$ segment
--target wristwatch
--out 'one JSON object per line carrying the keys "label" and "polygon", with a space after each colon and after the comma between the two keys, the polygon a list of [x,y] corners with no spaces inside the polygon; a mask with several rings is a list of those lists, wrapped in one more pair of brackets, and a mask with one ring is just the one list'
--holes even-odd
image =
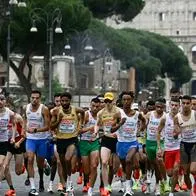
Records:
{"label": "wristwatch", "polygon": [[37,128],[35,128],[34,131],[34,133],[37,133]]}

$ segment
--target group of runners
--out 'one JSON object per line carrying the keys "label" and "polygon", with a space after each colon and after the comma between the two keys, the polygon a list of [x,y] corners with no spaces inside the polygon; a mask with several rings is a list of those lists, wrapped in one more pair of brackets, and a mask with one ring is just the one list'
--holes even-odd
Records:
{"label": "group of runners", "polygon": [[[23,114],[15,113],[4,95],[0,93],[0,182],[5,179],[9,185],[9,189],[5,194],[9,196],[17,195],[16,193],[10,170],[10,162],[14,154],[15,161],[15,171],[17,175],[23,174],[26,168],[27,174],[27,178],[24,185],[30,185],[29,195],[39,195],[39,193],[44,191],[44,173],[51,176],[46,190],[51,193],[54,191],[54,182],[56,171],[58,171],[59,177],[59,182],[57,190],[63,195],[74,194],[74,190],[72,174],[79,171],[78,185],[84,181],[83,192],[85,192],[90,196],[94,194],[94,186],[97,178],[100,178],[100,196],[108,196],[111,194],[113,177],[118,176],[121,181],[122,187],[121,191],[124,196],[129,196],[134,195],[134,189],[141,187],[141,191],[145,193],[152,192],[151,180],[155,175],[155,185],[154,192],[157,196],[167,192],[172,196],[180,189],[190,191],[190,195],[196,196],[196,99],[186,95],[180,96],[179,92],[175,89],[171,89],[168,111],[166,111],[166,100],[162,98],[142,104],[139,108],[131,108],[134,101],[134,93],[130,91],[123,91],[116,100],[112,92],[107,92],[102,96],[98,96],[92,99],[89,104],[89,108],[84,108],[76,107],[71,104],[72,96],[69,92],[54,95],[54,103],[49,103],[45,105],[41,103],[41,92],[35,89],[31,93],[31,102],[25,106]],[[39,176],[39,192],[35,187],[35,161],[36,159]]]}

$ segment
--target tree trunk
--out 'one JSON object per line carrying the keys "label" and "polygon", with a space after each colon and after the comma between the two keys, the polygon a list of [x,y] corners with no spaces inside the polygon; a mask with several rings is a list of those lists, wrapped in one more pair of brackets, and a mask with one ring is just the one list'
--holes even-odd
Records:
{"label": "tree trunk", "polygon": [[[31,53],[32,52],[27,52],[22,59],[18,67],[11,61],[10,62],[10,66],[14,71],[18,78],[20,82],[20,85],[24,88],[24,92],[27,96],[29,101],[30,99],[31,92],[32,88],[31,81],[32,70],[32,66],[29,61],[29,57]],[[24,70],[27,65],[28,67],[28,73],[24,73]]]}

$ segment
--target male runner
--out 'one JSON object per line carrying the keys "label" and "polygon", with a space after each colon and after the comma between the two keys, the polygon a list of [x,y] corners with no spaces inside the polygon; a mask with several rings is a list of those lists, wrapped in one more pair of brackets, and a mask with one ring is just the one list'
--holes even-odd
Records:
{"label": "male runner", "polygon": [[[180,138],[174,139],[173,135],[174,129],[174,118],[178,112],[180,107],[180,100],[177,98],[171,98],[170,103],[170,112],[166,114],[166,116],[165,117],[161,119],[158,129],[157,141],[158,151],[162,151],[161,146],[161,134],[163,130],[165,132],[164,136],[164,158],[167,175],[171,178],[171,191],[169,195],[170,196],[174,196],[175,187],[178,181],[178,177],[180,165]],[[157,153],[161,153],[163,152],[159,152]]]}
{"label": "male runner", "polygon": [[96,180],[97,174],[97,169],[99,162],[99,151],[100,147],[99,142],[96,138],[96,136],[94,133],[94,129],[96,124],[97,118],[97,114],[100,108],[100,100],[97,98],[93,98],[91,101],[90,106],[90,110],[86,111],[85,114],[85,123],[84,127],[81,131],[81,135],[79,144],[81,157],[82,157],[82,162],[84,173],[84,175],[89,176],[89,183],[88,196],[92,196],[93,192],[93,188]]}
{"label": "male runner", "polygon": [[24,123],[22,118],[20,114],[16,113],[15,113],[14,117],[15,127],[10,126],[11,129],[9,131],[11,134],[12,136],[12,129],[15,129],[15,138],[14,143],[10,143],[10,141],[9,139],[8,150],[5,160],[4,165],[5,170],[4,174],[10,189],[6,193],[7,195],[11,195],[16,194],[13,184],[9,167],[10,167],[10,162],[12,158],[13,154],[14,155],[15,161],[15,171],[17,175],[22,175],[20,174],[24,173],[23,159],[23,154],[25,151],[25,146],[24,139],[25,141],[24,130]]}
{"label": "male runner", "polygon": [[[14,112],[9,109],[10,108],[5,107],[6,101],[5,96],[2,94],[0,94],[0,180],[2,180],[4,176],[4,173],[5,169],[4,164],[6,156],[8,149],[8,129],[9,123],[11,123],[13,128],[14,124]],[[12,143],[14,143],[15,139],[15,130],[13,129],[12,135],[10,141]]]}
{"label": "male runner", "polygon": [[[105,107],[100,111],[98,112],[97,117],[97,124],[95,128],[95,134],[97,134],[100,128],[102,128],[104,132],[104,136],[102,137],[101,146],[101,155],[102,177],[104,185],[104,189],[101,193],[102,196],[106,196],[109,195],[109,191],[111,191],[111,187],[109,186],[108,173],[108,166],[111,154],[117,153],[116,152],[116,145],[117,141],[116,136],[112,133],[116,131],[124,124],[125,120],[126,119],[121,120],[121,116],[120,109],[113,104],[114,98],[114,94],[110,92],[106,92],[104,96]],[[118,157],[113,155],[112,160],[112,162],[110,168],[113,167],[113,171],[112,173],[116,173],[115,170],[117,171],[117,170],[119,166],[120,165],[116,164],[118,161]],[[113,174],[110,175],[113,176]],[[111,184],[111,179],[110,182]]]}
{"label": "male runner", "polygon": [[83,109],[75,107],[71,105],[71,101],[72,97],[70,93],[66,92],[61,95],[61,106],[59,107],[55,107],[52,114],[51,124],[51,128],[52,130],[56,129],[57,131],[56,135],[57,141],[57,151],[59,154],[60,159],[62,166],[64,179],[66,183],[64,186],[65,187],[67,192],[73,191],[73,184],[71,180],[72,165],[72,158],[76,155],[77,151],[76,145],[78,145],[78,135],[81,128],[80,126],[83,126],[84,122],[84,114],[85,114]]}
{"label": "male runner", "polygon": [[[150,171],[151,169],[155,169],[156,184],[155,189],[155,195],[160,195],[160,192],[159,181],[163,179],[162,178],[160,171],[160,166],[157,160],[157,139],[158,127],[160,122],[163,117],[165,117],[165,113],[164,113],[166,101],[162,98],[160,98],[156,100],[155,105],[155,111],[149,112],[146,116],[147,124],[146,133],[147,131],[146,149],[148,161],[147,179],[147,183],[150,183],[151,179],[150,181],[151,174]],[[162,183],[164,189],[168,189],[167,186],[166,182]],[[161,162],[160,158],[159,161]],[[164,173],[161,174],[164,175]]]}
{"label": "male runner", "polygon": [[134,166],[139,167],[135,165],[135,157],[135,156],[138,149],[137,134],[138,130],[138,123],[140,119],[141,123],[140,129],[144,131],[145,125],[145,119],[139,112],[132,109],[131,108],[134,99],[134,95],[133,92],[123,92],[121,96],[122,96],[123,112],[121,117],[126,119],[125,123],[121,126],[117,132],[117,136],[118,140],[117,145],[117,153],[121,161],[124,171],[126,175],[126,190],[124,194],[124,196],[134,195],[133,194],[133,192],[131,188],[131,176]]}
{"label": "male runner", "polygon": [[[53,192],[53,182],[55,178],[56,172],[57,169],[60,181],[58,184],[57,189],[57,191],[63,191],[63,184],[65,184],[65,183],[62,170],[62,166],[60,160],[59,155],[57,151],[56,143],[55,141],[54,148],[54,155],[51,165],[51,172],[50,181],[48,187],[48,192]],[[61,93],[58,93],[54,95],[54,103],[55,107],[60,107],[61,105],[60,99]],[[55,131],[52,131],[53,136],[54,140],[56,139],[56,135]],[[52,117],[53,109],[54,108],[51,108],[50,113]]]}
{"label": "male runner", "polygon": [[[182,111],[178,113],[176,117],[174,119],[175,130],[174,131],[174,136],[176,139],[180,133],[181,135],[180,153],[181,159],[181,163],[184,170],[184,179],[187,186],[190,191],[192,188],[191,194],[192,196],[196,196],[196,113],[195,111],[191,109],[191,97],[187,95],[184,95],[181,99],[181,101]],[[190,177],[190,172],[194,177],[194,181],[193,190],[192,187],[192,183]]]}
{"label": "male runner", "polygon": [[[39,195],[35,187],[34,176],[34,161],[36,155],[36,159],[38,168],[43,169],[44,167],[44,162],[46,157],[48,141],[49,119],[49,111],[47,107],[42,104],[41,103],[41,92],[37,90],[32,90],[31,95],[31,103],[26,106],[25,120],[26,132],[26,148],[28,159],[28,171],[31,188],[29,194],[30,195]],[[43,184],[43,181],[40,180],[40,184]]]}

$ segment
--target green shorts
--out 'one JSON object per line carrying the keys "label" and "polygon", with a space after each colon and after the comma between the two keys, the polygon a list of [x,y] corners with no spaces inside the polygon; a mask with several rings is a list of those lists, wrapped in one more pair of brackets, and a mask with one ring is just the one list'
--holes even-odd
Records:
{"label": "green shorts", "polygon": [[[154,141],[146,140],[146,150],[147,156],[149,160],[154,160],[156,159],[157,149],[158,151],[157,146],[157,141]],[[162,149],[164,149],[164,143],[162,140],[160,143]]]}
{"label": "green shorts", "polygon": [[100,149],[100,145],[98,140],[92,141],[94,142],[84,141],[83,140],[79,142],[79,144],[80,152],[81,156],[89,156],[91,152],[95,151],[99,151]]}

